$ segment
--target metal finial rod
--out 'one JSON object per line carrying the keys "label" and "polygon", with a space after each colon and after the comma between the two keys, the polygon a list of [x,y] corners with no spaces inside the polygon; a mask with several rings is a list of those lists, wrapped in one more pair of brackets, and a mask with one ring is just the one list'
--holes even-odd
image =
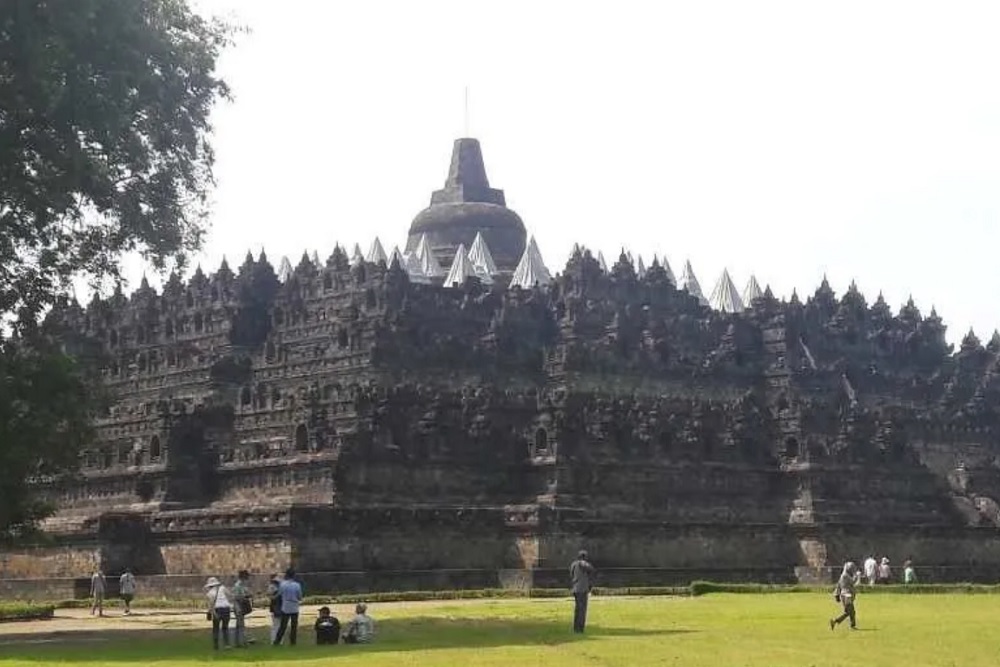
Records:
{"label": "metal finial rod", "polygon": [[469,115],[469,92],[467,85],[464,90],[464,137],[470,137],[470,132],[469,128],[470,124]]}

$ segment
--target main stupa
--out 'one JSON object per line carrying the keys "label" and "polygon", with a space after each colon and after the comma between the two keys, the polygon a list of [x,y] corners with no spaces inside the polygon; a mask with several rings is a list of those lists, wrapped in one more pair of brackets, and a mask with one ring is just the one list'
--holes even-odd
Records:
{"label": "main stupa", "polygon": [[422,236],[426,234],[430,246],[442,266],[450,266],[458,246],[471,247],[477,234],[481,233],[492,254],[499,271],[510,274],[526,249],[526,232],[523,222],[514,211],[506,207],[504,192],[489,186],[479,141],[470,137],[455,140],[449,173],[444,188],[432,194],[430,205],[416,216],[410,227],[406,248],[408,252],[415,252]]}

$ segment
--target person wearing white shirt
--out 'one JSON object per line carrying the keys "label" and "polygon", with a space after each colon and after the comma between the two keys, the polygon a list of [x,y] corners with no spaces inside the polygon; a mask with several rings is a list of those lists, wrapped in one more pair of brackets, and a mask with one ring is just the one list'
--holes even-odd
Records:
{"label": "person wearing white shirt", "polygon": [[230,647],[229,634],[229,626],[231,615],[231,605],[228,589],[215,577],[210,577],[204,586],[208,603],[208,610],[207,614],[212,623],[212,630],[213,648],[218,651],[220,636],[226,649]]}
{"label": "person wearing white shirt", "polygon": [[863,564],[864,575],[868,585],[873,586],[876,584],[877,572],[877,562],[873,555],[869,555],[865,560]]}

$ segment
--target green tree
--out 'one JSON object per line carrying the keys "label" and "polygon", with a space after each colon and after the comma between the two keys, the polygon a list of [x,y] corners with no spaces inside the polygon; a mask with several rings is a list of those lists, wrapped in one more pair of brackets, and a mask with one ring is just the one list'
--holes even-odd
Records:
{"label": "green tree", "polygon": [[213,183],[210,112],[217,101],[230,97],[226,84],[216,73],[216,61],[232,39],[233,26],[197,15],[186,0],[8,0],[0,3],[0,506],[0,537],[21,534],[51,509],[34,493],[32,481],[72,469],[81,443],[88,436],[89,372],[80,359],[67,357],[40,321],[43,314],[64,296],[73,277],[118,278],[122,254],[138,251],[160,269],[173,262],[181,266],[202,241],[208,196]]}

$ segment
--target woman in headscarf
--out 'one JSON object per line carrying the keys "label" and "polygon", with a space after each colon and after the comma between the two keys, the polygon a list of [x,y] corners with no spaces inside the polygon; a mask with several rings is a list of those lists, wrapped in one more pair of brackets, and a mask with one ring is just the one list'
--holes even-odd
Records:
{"label": "woman in headscarf", "polygon": [[849,619],[851,629],[857,629],[856,624],[855,604],[857,577],[856,579],[857,568],[853,562],[847,561],[845,565],[834,590],[834,599],[843,606],[843,613],[837,618],[829,621],[831,631],[844,620]]}
{"label": "woman in headscarf", "polygon": [[220,636],[226,648],[230,646],[229,635],[229,625],[231,614],[231,605],[228,589],[215,577],[210,577],[204,586],[208,603],[208,616],[212,623],[212,630],[213,648],[218,651]]}

